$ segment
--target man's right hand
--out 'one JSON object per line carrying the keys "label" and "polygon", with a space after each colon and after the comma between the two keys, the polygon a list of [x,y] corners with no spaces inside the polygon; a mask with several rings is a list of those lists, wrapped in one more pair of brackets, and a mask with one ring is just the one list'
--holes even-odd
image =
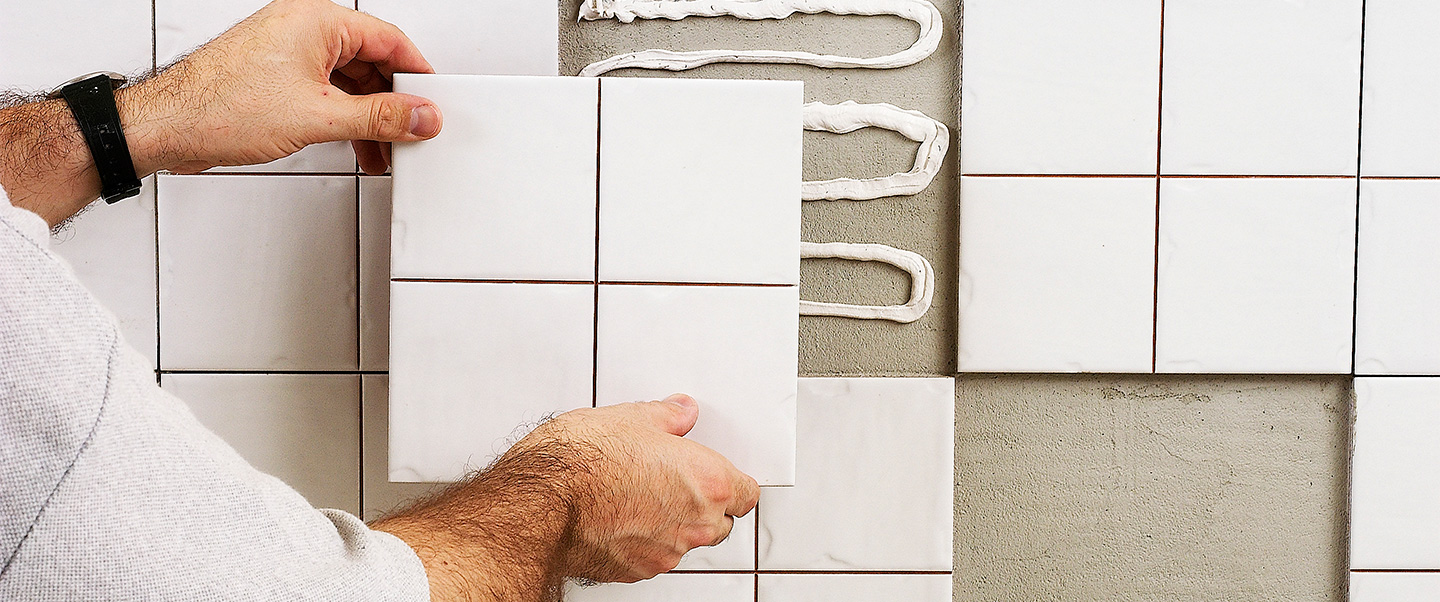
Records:
{"label": "man's right hand", "polygon": [[375,523],[374,528],[395,534],[413,547],[427,568],[434,600],[555,600],[565,577],[631,583],[673,569],[685,553],[696,547],[718,544],[728,536],[735,517],[750,513],[760,495],[757,483],[716,452],[683,437],[698,420],[698,404],[686,395],[675,395],[665,400],[569,411],[538,427],[486,470],[432,500]]}

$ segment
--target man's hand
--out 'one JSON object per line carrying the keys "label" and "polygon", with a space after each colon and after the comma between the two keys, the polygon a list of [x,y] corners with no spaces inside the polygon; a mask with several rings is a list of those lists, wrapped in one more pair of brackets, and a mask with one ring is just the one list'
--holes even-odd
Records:
{"label": "man's hand", "polygon": [[[383,173],[389,162],[389,142],[428,139],[441,131],[441,115],[433,103],[418,97],[387,92],[395,72],[434,72],[412,43],[395,26],[326,0],[277,0],[155,77],[117,92],[117,104],[138,176],[164,169],[190,174],[215,166],[263,163],[287,156],[310,144],[353,139],[360,166],[369,174]],[[63,100],[27,104],[0,110],[0,180],[15,205],[33,210],[55,225],[96,199],[101,186],[88,150]]]}
{"label": "man's hand", "polygon": [[629,583],[673,569],[684,554],[695,547],[718,544],[728,536],[735,517],[752,511],[760,495],[757,484],[716,452],[683,438],[696,422],[699,407],[689,396],[675,395],[663,401],[574,410],[543,424],[483,472],[433,500],[376,523],[373,528],[390,532],[411,544],[427,568],[434,600],[555,600],[565,577]]}

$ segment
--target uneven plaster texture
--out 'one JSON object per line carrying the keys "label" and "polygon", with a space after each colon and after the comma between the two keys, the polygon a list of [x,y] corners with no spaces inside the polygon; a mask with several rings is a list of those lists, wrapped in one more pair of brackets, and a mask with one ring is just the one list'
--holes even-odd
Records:
{"label": "uneven plaster texture", "polygon": [[[964,375],[957,382],[956,566],[955,601],[1192,601],[1345,600],[1350,384],[1346,377],[1297,377]],[[803,375],[946,375],[955,372],[957,245],[957,139],[944,168],[927,191],[912,197],[804,203],[803,241],[877,242],[921,253],[936,268],[937,290],[931,312],[914,324],[802,316],[800,370]],[[796,16],[782,21],[747,22],[729,18],[690,18],[680,21],[576,22],[577,3],[561,2],[561,74],[574,75],[583,65],[621,53],[650,48],[784,48],[868,57],[897,51],[914,41],[915,25],[893,17]],[[926,113],[958,133],[957,5],[937,2],[947,22],[937,54],[913,66],[892,70],[826,70],[794,65],[710,65],[682,73],[623,70],[611,76],[798,79],[805,81],[807,102],[885,102]],[[804,179],[879,176],[910,169],[916,144],[896,134],[872,129],[845,135],[805,133]],[[804,299],[871,304],[902,304],[908,297],[909,277],[898,269],[873,262],[806,260],[800,270]]]}

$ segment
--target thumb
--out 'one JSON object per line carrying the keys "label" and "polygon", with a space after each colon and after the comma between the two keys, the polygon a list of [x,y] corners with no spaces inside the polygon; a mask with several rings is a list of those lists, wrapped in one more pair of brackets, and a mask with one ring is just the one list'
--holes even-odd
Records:
{"label": "thumb", "polygon": [[331,129],[327,136],[327,140],[367,140],[383,142],[408,142],[432,138],[441,131],[442,118],[438,108],[430,101],[422,97],[398,93],[375,93],[361,96],[331,95],[337,101],[329,105],[328,124]]}
{"label": "thumb", "polygon": [[654,401],[643,404],[646,408],[655,426],[670,434],[678,436],[685,436],[694,426],[698,418],[698,404],[692,397],[682,394],[674,394],[661,401]]}

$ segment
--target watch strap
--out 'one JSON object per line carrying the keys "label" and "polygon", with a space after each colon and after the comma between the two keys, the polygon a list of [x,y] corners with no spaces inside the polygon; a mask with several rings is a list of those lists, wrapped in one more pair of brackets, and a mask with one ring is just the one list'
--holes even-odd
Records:
{"label": "watch strap", "polygon": [[108,74],[97,74],[65,85],[59,92],[70,108],[88,145],[99,175],[102,187],[101,197],[110,204],[138,195],[141,188],[121,125],[114,95],[114,82]]}

